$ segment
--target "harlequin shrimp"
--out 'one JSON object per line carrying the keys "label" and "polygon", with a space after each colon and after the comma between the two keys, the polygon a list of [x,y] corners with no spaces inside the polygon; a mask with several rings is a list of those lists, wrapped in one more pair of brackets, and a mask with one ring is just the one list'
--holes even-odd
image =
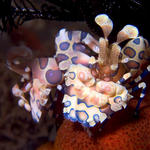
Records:
{"label": "harlequin shrimp", "polygon": [[[140,82],[150,70],[150,65],[142,74],[138,75],[142,65],[144,64],[149,55],[148,42],[143,37],[138,35],[139,33],[138,29],[132,25],[127,25],[118,33],[116,42],[109,44],[108,36],[109,36],[113,28],[113,21],[105,14],[101,14],[95,17],[95,21],[103,31],[104,37],[100,37],[98,42],[93,36],[86,32],[80,31],[68,31],[65,29],[61,29],[58,33],[55,39],[56,49],[56,55],[52,58],[38,58],[34,59],[25,66],[21,68],[12,53],[8,59],[8,65],[10,69],[22,75],[25,82],[24,86],[20,89],[17,83],[12,89],[14,95],[20,98],[19,103],[20,106],[24,106],[27,110],[32,112],[32,116],[35,121],[39,121],[42,114],[42,107],[44,107],[47,102],[51,89],[57,87],[61,90],[61,85],[65,86],[63,101],[64,107],[63,111],[65,118],[69,119],[72,121],[79,121],[83,126],[92,127],[98,123],[102,123],[114,113],[126,107],[129,100],[133,97],[131,93],[141,88],[142,90],[137,106],[136,111],[138,111],[141,102],[145,94],[146,85],[144,82]],[[133,88],[127,88],[124,83],[129,79],[132,79],[132,83],[138,83],[138,85]],[[96,55],[90,56],[86,49],[90,49]],[[30,95],[30,102],[26,99],[25,95],[28,91]],[[129,40],[125,46],[121,48],[120,44],[127,40]],[[25,55],[24,52],[27,53],[27,51],[24,47],[20,55]]]}

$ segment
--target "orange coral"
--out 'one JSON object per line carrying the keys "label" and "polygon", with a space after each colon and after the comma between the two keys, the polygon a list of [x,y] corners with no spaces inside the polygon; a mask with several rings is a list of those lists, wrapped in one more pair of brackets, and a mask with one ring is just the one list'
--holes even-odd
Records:
{"label": "orange coral", "polygon": [[55,150],[121,150],[149,150],[150,148],[150,118],[150,103],[149,96],[147,95],[141,105],[139,117],[137,118],[133,116],[136,104],[137,104],[137,100],[131,100],[128,106],[125,110],[115,113],[111,119],[107,121],[103,127],[102,131],[100,132],[97,131],[96,128],[92,129],[93,135],[92,137],[89,137],[87,133],[80,124],[71,122],[72,121],[65,120],[59,129],[57,135],[55,143]]}

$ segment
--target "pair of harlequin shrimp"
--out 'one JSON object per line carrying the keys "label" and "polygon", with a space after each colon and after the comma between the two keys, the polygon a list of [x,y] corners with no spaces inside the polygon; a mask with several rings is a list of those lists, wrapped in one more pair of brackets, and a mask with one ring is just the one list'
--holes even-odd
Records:
{"label": "pair of harlequin shrimp", "polygon": [[[126,108],[128,102],[132,97],[131,93],[142,87],[142,91],[137,106],[136,111],[138,111],[141,102],[145,94],[146,84],[143,82],[139,83],[136,87],[128,90],[125,86],[125,81],[132,78],[132,83],[138,83],[150,70],[150,65],[140,76],[136,76],[147,58],[148,58],[149,54],[148,42],[143,37],[139,36],[138,30],[135,26],[127,25],[117,34],[117,41],[109,45],[108,37],[113,29],[113,23],[109,17],[105,14],[101,14],[95,17],[95,22],[100,26],[103,31],[104,37],[100,37],[99,41],[96,40],[88,33],[80,31],[66,31],[65,29],[61,29],[55,38],[56,48],[56,54],[54,58],[38,58],[34,59],[23,67],[21,67],[15,61],[13,53],[8,57],[8,65],[10,69],[22,75],[22,79],[25,83],[23,87],[20,89],[17,83],[12,89],[14,95],[20,98],[19,103],[20,106],[24,106],[27,110],[32,112],[32,116],[35,121],[39,121],[42,113],[42,107],[44,107],[47,101],[52,88],[59,87],[62,85],[66,86],[67,90],[65,91],[63,99],[64,107],[63,111],[65,118],[69,119],[72,121],[79,121],[83,126],[92,127],[99,123],[101,123],[108,118],[111,114],[124,108]],[[97,55],[96,57],[87,55],[87,47]],[[29,49],[27,53],[27,48],[23,47],[21,55],[25,56],[25,53],[29,54]],[[130,40],[122,49],[119,44],[126,40]],[[30,94],[30,104],[25,96],[28,91]]]}

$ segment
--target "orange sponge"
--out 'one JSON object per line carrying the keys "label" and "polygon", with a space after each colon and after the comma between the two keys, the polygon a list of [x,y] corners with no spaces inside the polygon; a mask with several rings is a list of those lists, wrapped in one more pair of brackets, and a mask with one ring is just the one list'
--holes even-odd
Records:
{"label": "orange sponge", "polygon": [[138,100],[131,100],[127,108],[114,114],[111,119],[107,120],[103,127],[101,131],[97,130],[99,129],[99,125],[98,125],[94,128],[91,129],[92,135],[92,137],[88,137],[90,136],[85,132],[83,128],[80,124],[71,122],[72,121],[65,120],[59,129],[57,135],[56,140],[54,145],[55,149],[56,150],[150,150],[150,96],[147,95],[142,103],[140,107],[140,113],[138,117],[133,116],[137,101]]}

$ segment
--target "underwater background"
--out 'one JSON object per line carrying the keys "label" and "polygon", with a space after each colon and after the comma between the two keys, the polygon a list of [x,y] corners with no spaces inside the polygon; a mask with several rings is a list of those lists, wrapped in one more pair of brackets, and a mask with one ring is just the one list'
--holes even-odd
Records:
{"label": "underwater background", "polygon": [[[148,1],[144,0],[126,0],[122,1],[118,0],[59,0],[44,0],[46,1],[36,0],[25,1],[23,0],[2,0],[0,3],[0,72],[0,80],[0,150],[70,150],[106,150],[124,150],[128,149],[135,150],[150,150],[150,119],[149,121],[150,113],[149,109],[150,99],[150,94],[149,85],[150,87],[149,75],[143,80],[147,83],[147,87],[146,95],[141,106],[141,112],[138,118],[133,117],[134,110],[137,101],[136,98],[131,101],[126,109],[116,113],[107,123],[103,125],[102,129],[98,133],[96,128],[101,128],[98,126],[93,128],[89,133],[83,129],[81,125],[64,119],[62,111],[63,106],[61,102],[62,98],[62,94],[53,90],[52,97],[58,101],[53,100],[50,108],[44,112],[44,114],[40,122],[36,123],[32,120],[32,116],[22,108],[18,107],[17,100],[11,93],[11,89],[14,84],[20,80],[20,76],[7,68],[6,61],[7,53],[9,49],[20,44],[24,44],[31,48],[35,57],[42,57],[46,56],[50,57],[55,54],[55,37],[58,31],[62,28],[66,28],[69,30],[79,30],[88,32],[97,39],[102,35],[102,32],[94,21],[95,16],[102,13],[108,15],[113,21],[114,25],[114,29],[110,37],[110,41],[115,41],[116,34],[124,25],[129,24],[135,25],[139,30],[140,34],[149,41],[150,39],[149,29],[150,25],[149,16],[149,8]],[[30,12],[30,8],[36,11],[34,12]],[[88,135],[92,133],[92,137]],[[140,93],[136,93],[135,96]]]}

